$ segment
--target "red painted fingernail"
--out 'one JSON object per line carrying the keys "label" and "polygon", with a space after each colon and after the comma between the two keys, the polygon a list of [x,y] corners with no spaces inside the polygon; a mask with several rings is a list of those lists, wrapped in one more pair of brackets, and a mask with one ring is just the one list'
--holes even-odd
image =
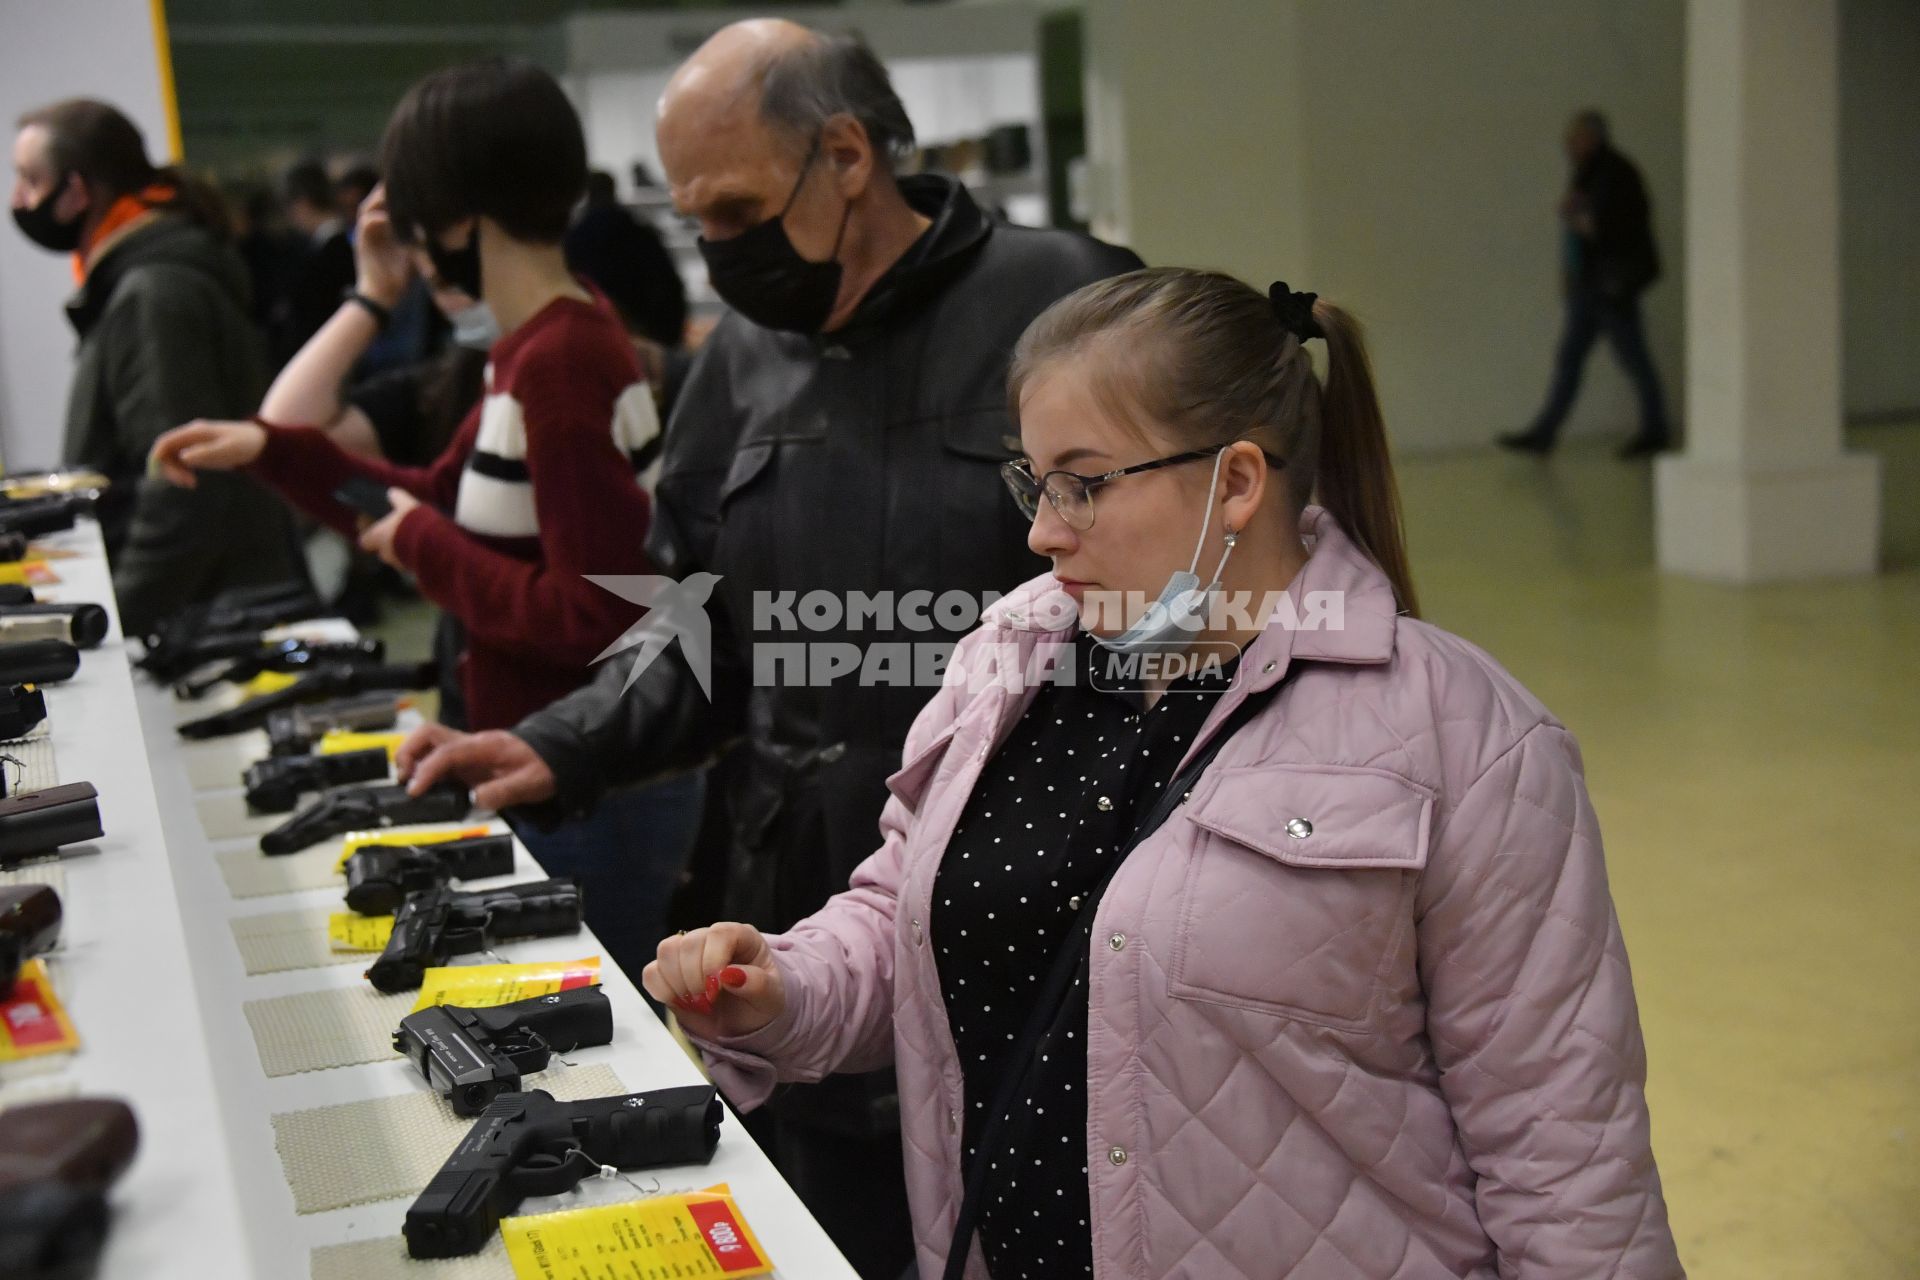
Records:
{"label": "red painted fingernail", "polygon": [[690,1011],[701,1014],[712,1014],[714,1005],[712,998],[704,995],[700,995],[690,998],[689,1003]]}
{"label": "red painted fingernail", "polygon": [[706,997],[710,1001],[717,996],[720,990],[720,977],[718,973],[713,973],[706,976]]}
{"label": "red painted fingernail", "polygon": [[738,989],[747,983],[747,974],[740,966],[727,966],[720,971],[719,976],[720,981],[725,987]]}

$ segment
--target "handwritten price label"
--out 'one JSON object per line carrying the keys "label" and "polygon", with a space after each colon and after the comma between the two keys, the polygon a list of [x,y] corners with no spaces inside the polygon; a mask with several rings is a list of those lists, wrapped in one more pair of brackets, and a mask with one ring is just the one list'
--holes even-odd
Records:
{"label": "handwritten price label", "polygon": [[363,732],[335,729],[324,734],[316,748],[317,755],[331,755],[377,748],[384,749],[391,761],[408,734],[399,731],[379,732]]}
{"label": "handwritten price label", "polygon": [[438,967],[426,969],[414,1011],[441,1005],[475,1008],[491,1007],[598,983],[602,958],[594,956],[572,961]]}
{"label": "handwritten price label", "polygon": [[394,919],[390,917],[369,917],[350,913],[330,913],[328,927],[331,950],[355,952],[383,952],[394,928]]}
{"label": "handwritten price label", "polygon": [[280,691],[293,685],[298,679],[296,675],[280,672],[264,671],[243,683],[240,688],[244,698],[248,699]]}
{"label": "handwritten price label", "polygon": [[413,832],[361,831],[348,833],[344,838],[343,846],[335,870],[344,875],[346,861],[355,853],[370,846],[409,846],[434,844],[490,834],[490,828],[486,826],[465,826],[465,827]]}

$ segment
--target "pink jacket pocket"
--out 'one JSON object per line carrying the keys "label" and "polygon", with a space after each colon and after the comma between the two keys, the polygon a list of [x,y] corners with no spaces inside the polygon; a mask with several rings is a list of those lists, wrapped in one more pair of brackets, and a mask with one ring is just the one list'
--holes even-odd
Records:
{"label": "pink jacket pocket", "polygon": [[885,784],[892,795],[911,812],[917,812],[919,804],[928,789],[928,784],[945,757],[955,735],[956,726],[950,723],[924,747],[903,763],[902,767],[885,779]]}
{"label": "pink jacket pocket", "polygon": [[1369,1030],[1388,987],[1403,989],[1415,965],[1412,922],[1414,890],[1427,858],[1434,797],[1431,790],[1387,770],[1317,765],[1264,765],[1214,770],[1201,782],[1182,811],[1201,830],[1184,877],[1168,974],[1171,994],[1349,1031]]}

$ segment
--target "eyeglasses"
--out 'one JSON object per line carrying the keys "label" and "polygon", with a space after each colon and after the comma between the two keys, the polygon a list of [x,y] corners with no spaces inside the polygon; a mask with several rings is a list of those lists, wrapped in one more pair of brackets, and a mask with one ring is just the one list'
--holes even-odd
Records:
{"label": "eyeglasses", "polygon": [[[1076,531],[1084,532],[1094,526],[1093,494],[1099,488],[1119,478],[1211,457],[1238,441],[1227,441],[1095,475],[1084,475],[1064,470],[1052,470],[1037,478],[1025,459],[1012,460],[1002,465],[1001,474],[1016,503],[1030,521],[1037,517],[1040,497],[1043,493],[1066,524]],[[1285,468],[1285,460],[1262,449],[1268,464],[1275,469]]]}

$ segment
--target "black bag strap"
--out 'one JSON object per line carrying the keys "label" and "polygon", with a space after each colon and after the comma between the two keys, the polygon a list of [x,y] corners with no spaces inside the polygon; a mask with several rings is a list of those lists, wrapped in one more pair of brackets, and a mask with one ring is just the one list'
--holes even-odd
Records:
{"label": "black bag strap", "polygon": [[1033,1004],[1011,1060],[1020,1064],[1005,1077],[993,1100],[975,1148],[979,1156],[968,1174],[943,1273],[943,1280],[962,1280],[991,1163],[985,1154],[1002,1139],[1016,1100],[1024,1094],[1034,1073],[1040,1045],[1063,1006],[1075,978],[1084,976],[1089,960],[1089,945],[1084,940],[1110,881],[1134,849],[1154,834],[1186,799],[1226,743],[1272,702],[1292,673],[1293,668],[1267,688],[1248,694],[1178,774],[1138,825],[1126,847],[1112,858],[1092,891],[1084,895],[1080,910],[1052,964],[1044,986]]}

